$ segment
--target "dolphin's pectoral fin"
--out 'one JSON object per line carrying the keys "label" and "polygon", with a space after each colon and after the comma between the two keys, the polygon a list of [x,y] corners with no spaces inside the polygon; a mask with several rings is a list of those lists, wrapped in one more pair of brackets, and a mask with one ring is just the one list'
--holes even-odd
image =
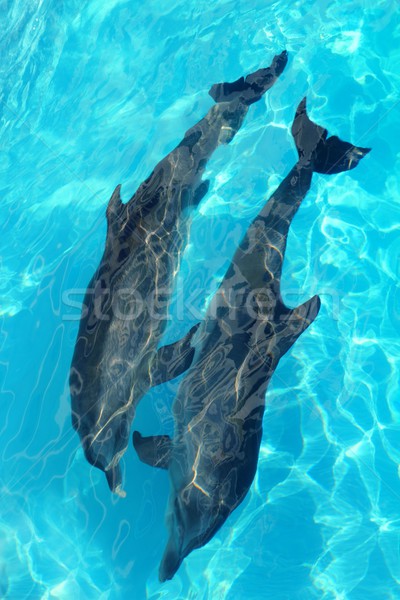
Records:
{"label": "dolphin's pectoral fin", "polygon": [[321,303],[319,296],[315,295],[309,300],[294,309],[290,309],[281,304],[279,319],[283,322],[277,333],[282,354],[286,353],[304,331],[308,328],[318,315]]}
{"label": "dolphin's pectoral fin", "polygon": [[151,385],[155,386],[173,379],[181,374],[189,368],[193,359],[195,350],[192,346],[191,341],[200,324],[196,324],[182,339],[174,343],[162,347],[158,349],[157,353],[152,365],[150,374],[151,380]]}
{"label": "dolphin's pectoral fin", "polygon": [[195,190],[193,196],[193,200],[192,202],[194,206],[197,206],[203,198],[208,192],[210,184],[210,180],[205,180],[200,183],[200,184]]}
{"label": "dolphin's pectoral fin", "polygon": [[164,435],[143,437],[138,431],[134,431],[133,436],[133,444],[140,460],[150,466],[166,469],[168,468],[172,446],[172,440],[168,435]]}

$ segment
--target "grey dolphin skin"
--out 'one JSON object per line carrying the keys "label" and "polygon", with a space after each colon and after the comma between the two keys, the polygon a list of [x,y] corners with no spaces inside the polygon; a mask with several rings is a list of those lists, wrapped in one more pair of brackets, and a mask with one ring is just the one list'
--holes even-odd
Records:
{"label": "grey dolphin skin", "polygon": [[147,464],[168,469],[170,482],[170,498],[167,519],[169,538],[159,572],[160,580],[164,581],[173,577],[185,557],[195,549],[203,546],[212,538],[235,508],[243,501],[255,477],[262,434],[262,424],[267,386],[281,358],[315,319],[321,306],[317,295],[293,310],[285,306],[280,293],[280,282],[288,232],[291,222],[310,187],[313,172],[332,174],[354,168],[369,149],[358,148],[335,137],[327,138],[327,131],[309,120],[304,99],[297,110],[292,129],[299,156],[298,161],[249,227],[216,294],[209,306],[205,319],[191,341],[196,350],[193,362],[179,386],[173,407],[175,430],[173,441],[167,436],[144,437],[134,431],[133,443],[140,459]]}
{"label": "grey dolphin skin", "polygon": [[258,100],[275,82],[284,69],[288,55],[284,52],[274,58],[271,65],[234,82],[214,85],[209,92],[216,102],[204,118],[188,131],[180,144],[158,164],[152,173],[126,204],[122,203],[118,185],[107,206],[107,233],[104,254],[86,292],[70,373],[70,386],[73,426],[79,434],[86,458],[89,462],[105,472],[110,489],[123,497],[121,468],[119,462],[128,445],[131,425],[137,404],[150,387],[174,378],[189,367],[194,353],[190,343],[196,327],[175,344],[157,349],[167,323],[168,301],[186,242],[190,225],[190,209],[195,208],[207,191],[209,182],[201,180],[207,161],[219,145],[231,141],[241,125],[250,105]]}

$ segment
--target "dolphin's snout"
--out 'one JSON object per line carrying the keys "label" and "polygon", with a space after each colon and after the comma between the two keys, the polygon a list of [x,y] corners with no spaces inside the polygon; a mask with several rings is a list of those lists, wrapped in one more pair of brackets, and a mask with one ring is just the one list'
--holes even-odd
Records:
{"label": "dolphin's snout", "polygon": [[[86,460],[93,466],[99,469],[105,473],[110,490],[121,497],[125,497],[126,493],[122,488],[122,473],[119,463],[115,464],[115,458],[110,464],[110,459],[101,451],[106,449],[101,443],[97,444],[92,440],[88,443],[87,438],[82,442]],[[90,438],[94,436],[86,436]]]}
{"label": "dolphin's snout", "polygon": [[182,556],[181,551],[177,544],[175,539],[171,536],[168,543],[161,562],[159,570],[159,579],[161,583],[162,583],[173,578],[173,577],[178,570],[183,560],[184,556]]}
{"label": "dolphin's snout", "polygon": [[184,532],[184,526],[182,521],[183,515],[179,499],[175,498],[173,511],[170,516],[171,522],[170,536],[159,568],[159,577],[160,583],[172,579],[179,568],[185,556],[182,551]]}
{"label": "dolphin's snout", "polygon": [[122,473],[119,464],[118,464],[107,470],[105,472],[108,484],[111,491],[122,498],[126,498],[126,492],[122,488]]}

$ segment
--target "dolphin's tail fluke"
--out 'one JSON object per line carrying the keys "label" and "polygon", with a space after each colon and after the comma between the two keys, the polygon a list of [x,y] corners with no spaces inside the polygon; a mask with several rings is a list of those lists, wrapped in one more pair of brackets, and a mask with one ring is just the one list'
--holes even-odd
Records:
{"label": "dolphin's tail fluke", "polygon": [[218,103],[223,102],[229,102],[236,99],[240,99],[244,104],[249,105],[259,100],[266,91],[272,86],[283,71],[287,63],[287,52],[285,50],[280,54],[275,56],[270,67],[261,69],[251,74],[246,77],[242,77],[236,81],[231,83],[222,83],[214,84],[209,91],[210,96]]}
{"label": "dolphin's tail fluke", "polygon": [[304,98],[299,105],[295,117],[292,127],[292,132],[296,145],[300,160],[311,161],[313,166],[314,171],[325,174],[335,174],[355,168],[361,159],[370,152],[370,148],[361,148],[341,140],[336,136],[328,137],[327,130],[317,125],[308,118],[306,107],[306,99]]}

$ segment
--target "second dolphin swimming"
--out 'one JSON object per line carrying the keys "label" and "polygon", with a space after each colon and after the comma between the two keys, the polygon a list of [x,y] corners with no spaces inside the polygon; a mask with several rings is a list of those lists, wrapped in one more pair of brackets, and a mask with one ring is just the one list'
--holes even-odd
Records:
{"label": "second dolphin swimming", "polygon": [[262,434],[262,425],[267,387],[281,358],[315,319],[320,308],[319,296],[315,296],[300,306],[288,308],[282,300],[280,285],[283,262],[290,225],[311,185],[313,173],[332,174],[353,169],[369,151],[340,140],[337,136],[327,137],[327,131],[307,118],[305,98],[299,105],[291,128],[299,159],[247,230],[192,342],[196,354],[179,388],[173,407],[175,431],[172,439],[167,436],[142,437],[139,432],[134,432],[133,443],[140,458],[144,463],[169,470],[170,495],[167,519],[169,537],[160,568],[159,575],[161,582],[172,578],[186,556],[209,541],[244,499],[255,477]]}

